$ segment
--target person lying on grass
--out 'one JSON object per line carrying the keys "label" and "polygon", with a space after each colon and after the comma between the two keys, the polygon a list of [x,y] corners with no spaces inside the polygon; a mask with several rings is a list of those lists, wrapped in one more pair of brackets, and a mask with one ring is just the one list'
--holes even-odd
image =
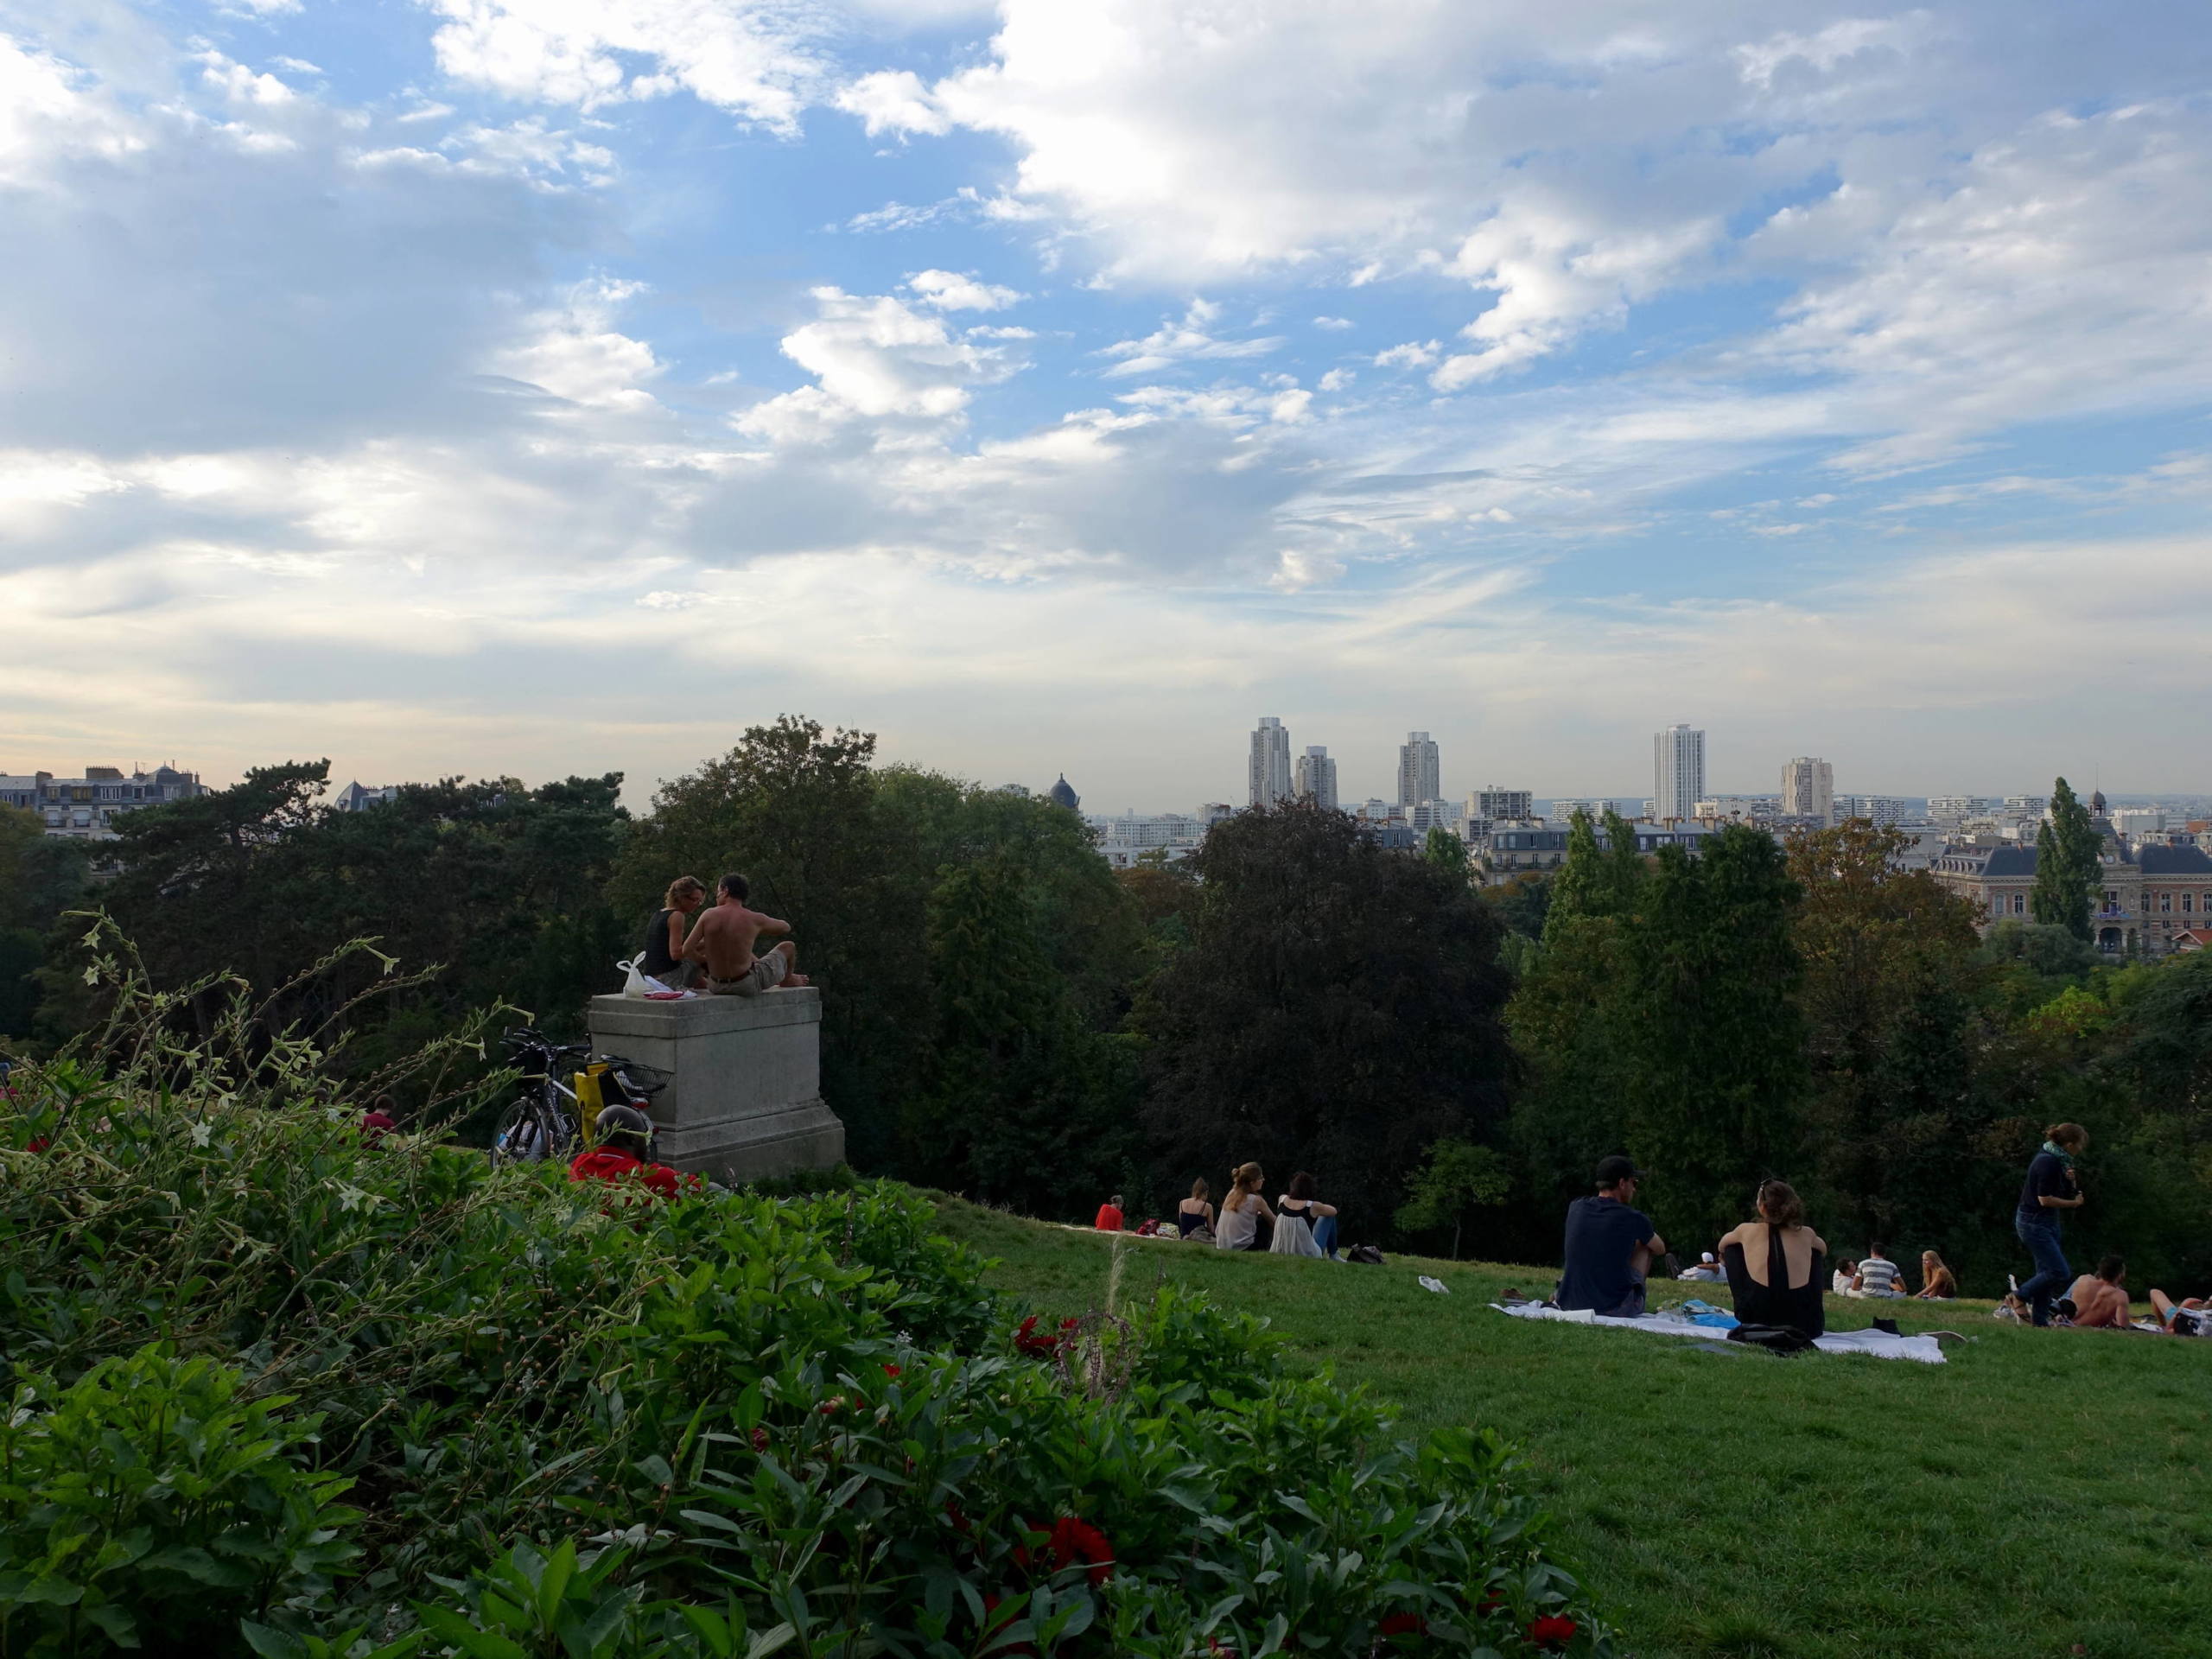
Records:
{"label": "person lying on grass", "polygon": [[1562,1271],[1554,1297],[1560,1309],[1590,1309],[1602,1317],[1639,1317],[1645,1312],[1645,1284],[1652,1262],[1665,1255],[1667,1247],[1647,1216],[1631,1206],[1643,1173],[1626,1156],[1612,1155],[1601,1160],[1596,1170],[1597,1195],[1576,1199],[1569,1207],[1565,1230]]}
{"label": "person lying on grass", "polygon": [[1916,1297],[1921,1300],[1953,1300],[1958,1294],[1955,1275],[1935,1250],[1924,1250],[1921,1259],[1923,1284]]}
{"label": "person lying on grass", "polygon": [[1754,1198],[1758,1219],[1742,1224],[1721,1238],[1721,1250],[1738,1319],[1743,1324],[1791,1327],[1813,1338],[1825,1333],[1825,1307],[1821,1290],[1825,1242],[1805,1224],[1802,1203],[1792,1187],[1779,1179],[1763,1183]]}
{"label": "person lying on grass", "polygon": [[652,1129],[651,1121],[641,1109],[623,1103],[605,1107],[598,1116],[595,1128],[597,1145],[571,1161],[569,1180],[579,1183],[595,1181],[643,1189],[660,1198],[670,1198],[705,1190],[698,1176],[683,1176],[667,1166],[649,1161]]}
{"label": "person lying on grass", "polygon": [[2205,1298],[2186,1298],[2177,1302],[2164,1291],[2153,1287],[2149,1294],[2154,1314],[2162,1330],[2167,1333],[2179,1335],[2212,1335],[2212,1300]]}
{"label": "person lying on grass", "polygon": [[2125,1262],[2118,1255],[2107,1255],[2101,1260],[2094,1274],[2082,1275],[2067,1294],[2075,1308],[2071,1323],[2078,1328],[2127,1329],[2129,1323],[2129,1300],[2124,1288]]}

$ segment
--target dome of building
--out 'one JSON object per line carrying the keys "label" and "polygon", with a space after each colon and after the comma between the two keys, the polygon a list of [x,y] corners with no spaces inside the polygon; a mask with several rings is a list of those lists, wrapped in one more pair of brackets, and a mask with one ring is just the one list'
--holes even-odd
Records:
{"label": "dome of building", "polygon": [[1067,782],[1063,773],[1047,792],[1047,798],[1055,804],[1072,810],[1079,809],[1079,797]]}

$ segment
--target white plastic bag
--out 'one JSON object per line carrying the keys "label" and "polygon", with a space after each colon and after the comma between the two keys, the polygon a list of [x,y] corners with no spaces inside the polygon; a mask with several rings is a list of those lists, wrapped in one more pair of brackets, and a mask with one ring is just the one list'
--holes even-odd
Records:
{"label": "white plastic bag", "polygon": [[636,957],[626,960],[616,959],[615,966],[626,974],[626,981],[621,995],[626,997],[643,998],[653,984],[642,974],[639,965],[644,958],[642,951]]}

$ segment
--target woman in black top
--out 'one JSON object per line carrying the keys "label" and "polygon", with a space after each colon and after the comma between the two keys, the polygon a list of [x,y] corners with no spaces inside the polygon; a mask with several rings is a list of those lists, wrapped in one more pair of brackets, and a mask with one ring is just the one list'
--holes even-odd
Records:
{"label": "woman in black top", "polygon": [[1737,1319],[1743,1324],[1788,1326],[1812,1338],[1825,1333],[1824,1272],[1825,1243],[1805,1225],[1802,1201],[1787,1183],[1770,1179],[1760,1187],[1756,1201],[1759,1219],[1738,1225],[1719,1242]]}
{"label": "woman in black top", "polygon": [[685,988],[698,966],[681,959],[688,918],[705,905],[706,887],[697,878],[686,875],[677,878],[665,891],[663,906],[645,925],[642,944],[643,959],[639,971],[675,989]]}

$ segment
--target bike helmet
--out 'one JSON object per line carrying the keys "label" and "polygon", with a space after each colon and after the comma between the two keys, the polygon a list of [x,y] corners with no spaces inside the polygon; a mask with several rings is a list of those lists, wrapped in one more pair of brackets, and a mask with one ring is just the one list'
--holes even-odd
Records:
{"label": "bike helmet", "polygon": [[626,1152],[642,1160],[648,1157],[654,1128],[651,1117],[636,1107],[621,1103],[603,1107],[596,1120],[595,1138],[600,1145]]}

